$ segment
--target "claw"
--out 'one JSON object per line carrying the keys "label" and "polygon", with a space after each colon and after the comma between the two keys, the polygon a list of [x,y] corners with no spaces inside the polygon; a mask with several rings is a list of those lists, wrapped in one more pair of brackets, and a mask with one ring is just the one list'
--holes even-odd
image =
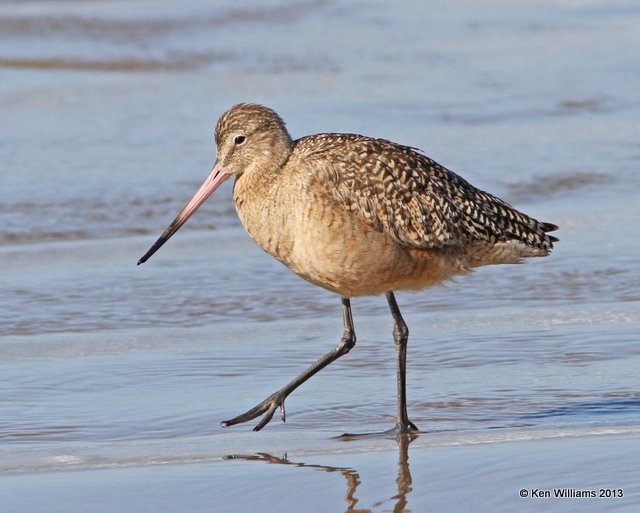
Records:
{"label": "claw", "polygon": [[418,427],[411,421],[407,418],[406,424],[399,422],[396,423],[395,432],[399,434],[418,432],[420,431]]}

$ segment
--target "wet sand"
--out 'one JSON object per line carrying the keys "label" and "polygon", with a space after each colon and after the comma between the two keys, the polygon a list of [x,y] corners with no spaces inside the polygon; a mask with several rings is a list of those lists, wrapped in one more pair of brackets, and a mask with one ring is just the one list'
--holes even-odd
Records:
{"label": "wet sand", "polygon": [[[267,434],[260,440],[229,436],[215,445],[207,438],[192,440],[191,451],[165,458],[156,455],[152,444],[127,444],[116,449],[131,456],[136,453],[136,462],[123,460],[82,464],[59,455],[58,464],[68,470],[56,471],[54,461],[51,469],[7,475],[0,482],[5,511],[95,512],[122,511],[219,511],[244,512],[259,509],[270,511],[468,511],[479,507],[484,511],[633,511],[639,500],[637,484],[637,428],[585,432],[575,431],[508,430],[490,433],[445,433],[421,436],[409,444],[408,440],[397,442],[380,436],[354,440],[319,440],[314,432],[298,436]],[[234,447],[244,447],[246,452],[219,454]]]}
{"label": "wet sand", "polygon": [[[314,288],[295,281],[279,285],[289,291],[289,300],[318,302],[305,318],[302,307],[277,315],[278,303],[270,311],[247,291],[237,306],[245,312],[219,312],[231,302],[228,296],[187,307],[170,293],[151,302],[166,315],[148,326],[87,331],[76,318],[73,331],[57,330],[3,337],[4,412],[0,494],[7,499],[5,511],[85,511],[88,503],[94,511],[210,510],[248,511],[267,503],[266,511],[294,510],[303,501],[305,511],[386,511],[407,500],[407,511],[465,511],[478,502],[491,511],[540,509],[535,499],[520,499],[518,490],[622,488],[625,497],[590,499],[539,498],[543,506],[555,511],[601,511],[601,507],[630,511],[637,507],[638,397],[631,385],[637,378],[636,309],[564,304],[561,308],[536,299],[535,291],[486,311],[474,301],[424,312],[405,295],[407,321],[412,328],[409,362],[409,405],[413,420],[424,430],[403,454],[394,438],[383,435],[338,439],[339,434],[381,432],[392,426],[395,408],[393,350],[383,304],[368,299],[354,302],[359,341],[355,352],[311,380],[287,400],[288,423],[274,421],[264,432],[252,433],[249,425],[225,429],[218,424],[257,402],[334,344],[341,327],[332,295],[313,299]],[[238,265],[237,252],[251,254],[252,244],[238,230],[185,234],[181,247],[167,248],[166,263],[143,280],[158,283],[181,255],[179,267],[198,270],[202,245],[214,245],[220,268],[241,268],[229,278],[271,262],[258,251]],[[99,268],[118,283],[135,278],[125,262],[144,238],[139,236],[106,252],[74,244],[73,251],[49,251],[47,281],[71,259],[81,280]],[[153,289],[124,308],[136,313],[128,322],[142,324]],[[21,259],[8,258],[2,262],[12,270],[30,264],[23,249]],[[171,309],[191,312],[194,322],[175,323]],[[288,279],[277,264],[266,273]],[[113,306],[103,316],[121,315]],[[603,348],[601,338],[617,333]],[[529,317],[523,318],[519,303],[525,304]]]}

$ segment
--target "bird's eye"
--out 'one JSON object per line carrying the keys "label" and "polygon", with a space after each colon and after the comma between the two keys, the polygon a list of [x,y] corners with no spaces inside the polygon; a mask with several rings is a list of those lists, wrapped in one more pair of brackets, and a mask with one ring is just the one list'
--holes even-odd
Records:
{"label": "bird's eye", "polygon": [[242,135],[237,135],[234,140],[234,142],[236,145],[240,145],[244,143],[246,140],[246,136]]}

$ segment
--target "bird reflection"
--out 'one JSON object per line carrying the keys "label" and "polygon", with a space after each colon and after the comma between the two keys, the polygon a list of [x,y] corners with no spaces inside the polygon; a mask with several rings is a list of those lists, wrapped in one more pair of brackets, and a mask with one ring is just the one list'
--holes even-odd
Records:
{"label": "bird reflection", "polygon": [[398,494],[392,498],[397,499],[394,508],[394,513],[402,513],[407,511],[406,507],[408,502],[407,497],[412,489],[412,479],[408,462],[408,448],[410,443],[417,435],[414,434],[398,435],[397,440],[399,448],[398,473],[396,481],[397,484]]}
{"label": "bird reflection", "polygon": [[[347,489],[345,500],[347,506],[346,513],[372,513],[372,509],[363,509],[357,507],[359,500],[356,496],[357,488],[361,483],[361,479],[357,470],[349,467],[339,467],[292,461],[285,455],[280,457],[265,453],[257,453],[252,455],[228,455],[225,459],[237,459],[249,461],[263,461],[270,464],[290,465],[301,468],[313,469],[326,472],[338,472],[345,478]],[[397,477],[396,479],[397,493],[388,500],[394,502],[393,513],[409,513],[407,497],[412,490],[412,480],[408,460],[408,451],[409,445],[418,435],[410,433],[396,435],[399,453]],[[384,500],[373,505],[378,507],[388,501]],[[348,440],[353,437],[346,435],[343,439]]]}

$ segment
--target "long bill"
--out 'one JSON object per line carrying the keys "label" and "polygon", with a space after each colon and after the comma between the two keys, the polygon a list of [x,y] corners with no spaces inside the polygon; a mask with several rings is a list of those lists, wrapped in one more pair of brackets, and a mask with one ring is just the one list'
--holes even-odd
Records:
{"label": "long bill", "polygon": [[207,199],[223,182],[231,176],[217,160],[210,174],[189,202],[151,247],[137,263],[139,265],[145,262],[175,233]]}

